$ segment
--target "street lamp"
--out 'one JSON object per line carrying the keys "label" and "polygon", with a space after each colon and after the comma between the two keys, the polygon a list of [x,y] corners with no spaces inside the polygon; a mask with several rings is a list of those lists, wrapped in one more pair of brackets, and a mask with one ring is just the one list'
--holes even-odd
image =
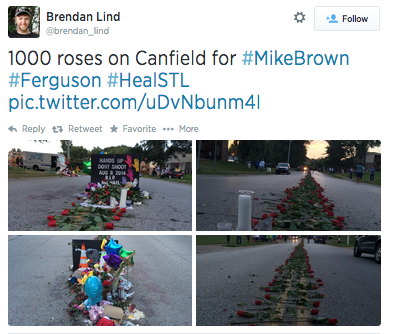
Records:
{"label": "street lamp", "polygon": [[290,158],[290,154],[291,144],[291,140],[289,140],[289,144],[288,155],[287,163],[289,164]]}

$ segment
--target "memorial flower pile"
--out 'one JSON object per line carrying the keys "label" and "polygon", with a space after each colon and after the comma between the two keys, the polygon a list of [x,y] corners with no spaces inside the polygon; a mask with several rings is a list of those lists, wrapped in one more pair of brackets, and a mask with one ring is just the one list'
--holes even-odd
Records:
{"label": "memorial flower pile", "polygon": [[113,184],[105,180],[101,183],[89,183],[86,187],[85,191],[85,195],[88,199],[88,202],[95,205],[104,205],[108,206],[111,205],[111,198],[115,198],[116,202],[120,202],[121,189],[124,188],[127,190],[127,200],[130,200],[132,204],[138,202],[142,202],[143,200],[151,198],[148,192],[135,189],[138,183],[137,178],[132,182],[127,182],[124,184]]}
{"label": "memorial flower pile", "polygon": [[[285,263],[275,268],[275,275],[273,280],[265,287],[260,287],[260,291],[267,292],[261,299],[257,298],[253,303],[253,307],[246,310],[237,310],[238,319],[232,322],[233,325],[276,325],[295,324],[300,323],[300,325],[334,325],[338,323],[337,318],[320,317],[322,302],[325,296],[319,291],[323,286],[323,280],[315,277],[315,273],[310,264],[308,254],[305,248],[302,240],[300,244],[296,246],[294,250],[285,261]],[[250,318],[250,320],[242,320],[241,317]]]}
{"label": "memorial flower pile", "polygon": [[131,215],[127,213],[127,208],[119,208],[121,189],[126,187],[127,193],[127,200],[131,201],[130,205],[137,203],[141,204],[145,200],[151,198],[150,194],[146,191],[137,190],[133,189],[137,186],[138,180],[124,184],[113,184],[109,183],[104,180],[103,183],[89,183],[86,187],[85,192],[77,197],[77,200],[88,199],[84,202],[79,204],[75,202],[71,203],[72,208],[68,208],[61,211],[60,215],[51,215],[47,216],[48,224],[49,227],[59,227],[61,231],[83,231],[87,230],[91,231],[108,230],[112,230],[116,227],[127,228],[126,226],[118,225],[113,224],[121,221],[122,216],[130,217]]}
{"label": "memorial flower pile", "polygon": [[[113,239],[103,238],[100,250],[94,249],[86,249],[84,242],[77,251],[81,251],[81,255],[79,267],[70,276],[68,282],[70,289],[69,295],[74,297],[69,303],[67,309],[73,324],[77,323],[81,317],[88,318],[84,322],[89,325],[105,326],[126,325],[133,325],[132,321],[144,317],[143,313],[135,309],[135,305],[131,303],[133,294],[128,292],[132,286],[130,282],[122,276],[128,273],[128,268],[133,267],[134,263],[133,258],[135,251],[129,251],[124,249],[122,245],[117,244]],[[109,317],[117,319],[110,321]]]}
{"label": "memorial flower pile", "polygon": [[324,190],[316,180],[312,177],[309,172],[305,177],[301,179],[299,185],[291,188],[286,188],[284,192],[286,194],[276,206],[275,212],[266,213],[260,218],[256,218],[264,220],[272,216],[272,225],[274,230],[340,230],[344,228],[345,217],[341,216],[335,216],[334,210],[335,206],[329,199],[322,194]]}

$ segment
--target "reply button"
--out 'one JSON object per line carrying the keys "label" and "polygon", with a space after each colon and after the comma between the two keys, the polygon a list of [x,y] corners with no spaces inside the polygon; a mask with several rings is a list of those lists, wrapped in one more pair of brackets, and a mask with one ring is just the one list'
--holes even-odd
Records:
{"label": "reply button", "polygon": [[378,31],[380,28],[380,7],[366,7],[363,6],[359,7],[315,7],[315,13],[314,18],[315,30],[322,31]]}

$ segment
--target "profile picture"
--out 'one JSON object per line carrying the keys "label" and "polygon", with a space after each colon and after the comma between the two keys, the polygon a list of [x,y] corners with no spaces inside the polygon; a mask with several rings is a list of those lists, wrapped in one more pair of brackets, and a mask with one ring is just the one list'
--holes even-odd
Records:
{"label": "profile picture", "polygon": [[8,34],[9,38],[36,38],[40,37],[40,8],[37,6],[10,6],[8,9]]}

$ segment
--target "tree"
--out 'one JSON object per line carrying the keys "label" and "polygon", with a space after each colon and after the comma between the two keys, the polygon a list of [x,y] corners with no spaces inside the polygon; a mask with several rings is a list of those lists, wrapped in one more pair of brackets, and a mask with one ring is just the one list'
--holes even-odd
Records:
{"label": "tree", "polygon": [[338,168],[336,169],[348,168],[354,164],[354,159],[356,155],[366,155],[366,154],[370,148],[377,147],[381,145],[381,141],[377,140],[343,140],[339,141],[335,140],[327,140],[328,145],[326,149],[326,153],[325,162],[330,167]]}
{"label": "tree", "polygon": [[148,140],[146,141],[142,141],[143,157],[149,161],[161,166],[164,166],[171,156],[172,157],[176,158],[178,153],[183,153],[187,154],[192,153],[192,141],[182,140],[169,141],[165,140]]}

